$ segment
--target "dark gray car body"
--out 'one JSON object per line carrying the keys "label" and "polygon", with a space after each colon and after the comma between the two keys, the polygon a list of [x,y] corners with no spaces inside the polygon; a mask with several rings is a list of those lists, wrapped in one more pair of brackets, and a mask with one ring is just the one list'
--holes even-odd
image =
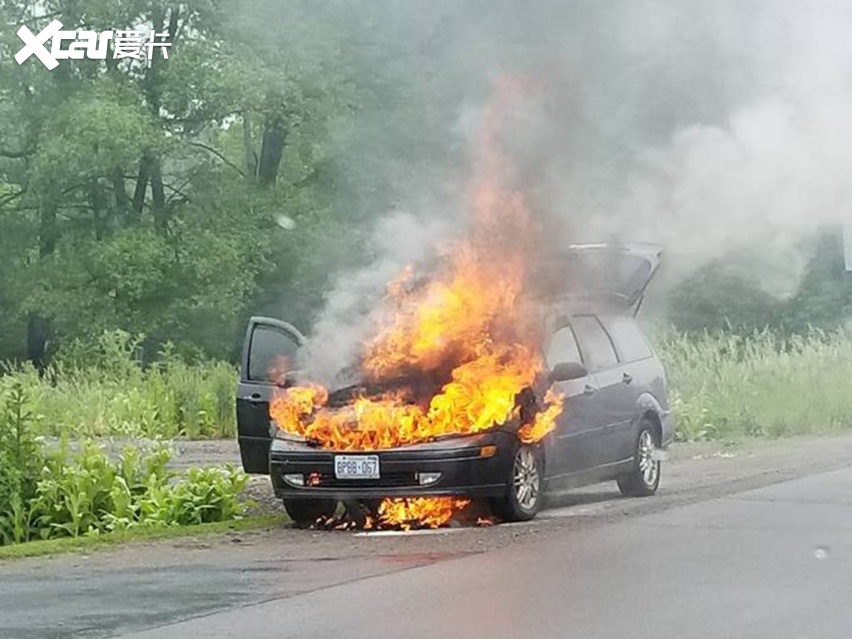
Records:
{"label": "dark gray car body", "polygon": [[[586,291],[572,285],[570,293],[553,295],[544,304],[543,356],[551,370],[561,363],[579,364],[582,375],[570,380],[551,380],[556,390],[565,397],[564,408],[557,421],[557,428],[540,443],[544,450],[546,485],[553,488],[565,488],[617,478],[633,468],[636,440],[642,424],[652,424],[657,446],[664,448],[672,441],[674,426],[668,402],[664,370],[634,318],[645,289],[658,264],[659,248],[617,249],[604,245],[588,245],[571,249],[570,262],[574,268],[578,254],[588,264],[607,263],[614,256],[623,261],[615,268],[594,270],[605,275]],[[267,404],[276,388],[274,381],[263,379],[256,361],[269,362],[275,355],[258,350],[273,345],[278,335],[278,345],[291,355],[305,340],[291,325],[271,318],[253,317],[247,331],[237,401],[238,433],[244,469],[250,473],[271,474],[277,495],[287,498],[319,497],[347,499],[448,494],[499,495],[504,488],[508,459],[481,460],[471,452],[484,444],[483,435],[451,438],[436,442],[378,452],[382,466],[396,468],[393,485],[382,480],[344,485],[333,481],[333,451],[272,437]],[[327,484],[307,487],[288,484],[282,478],[285,470],[331,476]],[[445,477],[436,484],[421,487],[416,480],[417,472],[426,472],[440,462]],[[510,435],[518,425],[496,427],[492,436],[499,439]],[[510,452],[510,446],[500,446],[500,455]],[[410,484],[402,479],[410,469]]]}
{"label": "dark gray car body", "polygon": [[[550,487],[571,487],[615,478],[630,470],[634,461],[634,449],[640,426],[644,422],[650,422],[655,429],[657,444],[664,449],[673,439],[674,426],[668,402],[664,369],[632,315],[593,310],[557,316],[552,321],[549,345],[545,346],[546,361],[552,368],[561,362],[551,345],[561,335],[573,336],[586,374],[575,379],[555,382],[555,387],[565,398],[563,410],[557,420],[557,429],[545,440],[546,478]],[[596,328],[603,346],[612,350],[610,362],[597,363],[593,357],[591,341],[577,328],[582,324]]]}

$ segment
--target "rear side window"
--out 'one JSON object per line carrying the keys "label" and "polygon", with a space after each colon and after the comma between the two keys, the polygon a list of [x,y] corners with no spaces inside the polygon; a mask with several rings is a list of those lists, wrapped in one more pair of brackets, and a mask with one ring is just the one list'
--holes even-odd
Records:
{"label": "rear side window", "polygon": [[634,320],[626,317],[612,317],[605,319],[606,326],[616,346],[622,361],[631,362],[653,357],[651,349],[641,330]]}
{"label": "rear side window", "polygon": [[252,381],[269,382],[277,382],[285,372],[292,369],[299,346],[295,339],[285,331],[269,326],[257,325],[252,332],[248,361],[248,379]]}
{"label": "rear side window", "polygon": [[615,366],[618,362],[617,356],[609,337],[598,320],[592,316],[578,316],[571,321],[581,348],[586,366],[591,371],[603,370]]}
{"label": "rear side window", "polygon": [[550,341],[547,351],[546,358],[548,366],[552,368],[558,363],[582,362],[580,353],[574,333],[570,326],[566,326],[555,331]]}

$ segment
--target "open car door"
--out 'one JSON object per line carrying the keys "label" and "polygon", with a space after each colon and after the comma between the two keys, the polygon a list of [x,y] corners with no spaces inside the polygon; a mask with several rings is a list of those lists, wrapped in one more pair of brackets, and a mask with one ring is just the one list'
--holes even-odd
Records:
{"label": "open car door", "polygon": [[271,318],[253,317],[249,322],[243,347],[241,368],[236,401],[238,440],[243,468],[246,473],[269,474],[269,450],[271,442],[269,403],[276,389],[286,384],[288,373],[292,373],[298,351],[305,339],[297,329],[288,323]]}

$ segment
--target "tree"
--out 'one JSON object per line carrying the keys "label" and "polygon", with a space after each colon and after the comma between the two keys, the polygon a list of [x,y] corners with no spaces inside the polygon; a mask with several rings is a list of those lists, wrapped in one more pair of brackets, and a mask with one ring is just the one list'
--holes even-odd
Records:
{"label": "tree", "polygon": [[[233,338],[256,292],[261,275],[288,261],[274,218],[287,207],[293,217],[307,219],[283,243],[300,244],[293,236],[312,237],[330,207],[314,184],[322,183],[323,151],[328,123],[335,117],[341,81],[315,66],[281,63],[295,55],[286,48],[265,49],[233,28],[232,14],[215,2],[53,0],[43,3],[41,16],[33,20],[31,3],[18,0],[3,2],[0,84],[0,245],[0,296],[4,326],[0,326],[0,356],[21,353],[18,343],[25,323],[28,358],[43,366],[56,344],[69,337],[92,337],[111,327],[147,334],[152,347],[169,339],[221,356],[232,352]],[[21,23],[37,32],[55,17],[69,28],[101,30],[148,24],[156,32],[169,31],[171,44],[168,60],[156,56],[149,62],[107,57],[106,61],[66,60],[49,72],[34,57],[18,67],[11,57],[20,44],[14,34]]]}
{"label": "tree", "polygon": [[700,270],[679,284],[669,295],[669,318],[677,328],[687,331],[709,331],[732,330],[743,333],[779,325],[780,302],[760,288],[759,283],[738,272],[727,269],[724,264],[716,263]]}
{"label": "tree", "polygon": [[832,330],[847,322],[852,315],[852,277],[845,270],[841,231],[836,227],[824,232],[819,239],[816,250],[805,271],[796,294],[784,308],[783,321],[785,327],[792,331],[801,332],[807,331],[811,327]]}

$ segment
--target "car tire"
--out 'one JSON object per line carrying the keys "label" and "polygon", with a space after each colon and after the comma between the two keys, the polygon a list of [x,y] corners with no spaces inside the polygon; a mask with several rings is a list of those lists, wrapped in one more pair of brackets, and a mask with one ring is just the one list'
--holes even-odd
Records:
{"label": "car tire", "polygon": [[653,453],[659,445],[658,437],[652,424],[645,419],[640,424],[634,446],[634,454],[633,467],[631,471],[616,480],[620,491],[624,496],[637,497],[651,496],[656,492],[659,486],[661,473],[661,463],[658,459],[654,459]]}
{"label": "car tire", "polygon": [[544,463],[542,450],[540,445],[527,445],[518,441],[514,449],[506,485],[506,492],[504,496],[489,500],[492,512],[506,522],[520,521],[528,521],[535,517],[540,509],[544,499]]}
{"label": "car tire", "polygon": [[287,513],[296,525],[300,527],[308,527],[317,523],[319,519],[333,517],[337,509],[338,504],[337,500],[327,499],[283,499],[284,507]]}

